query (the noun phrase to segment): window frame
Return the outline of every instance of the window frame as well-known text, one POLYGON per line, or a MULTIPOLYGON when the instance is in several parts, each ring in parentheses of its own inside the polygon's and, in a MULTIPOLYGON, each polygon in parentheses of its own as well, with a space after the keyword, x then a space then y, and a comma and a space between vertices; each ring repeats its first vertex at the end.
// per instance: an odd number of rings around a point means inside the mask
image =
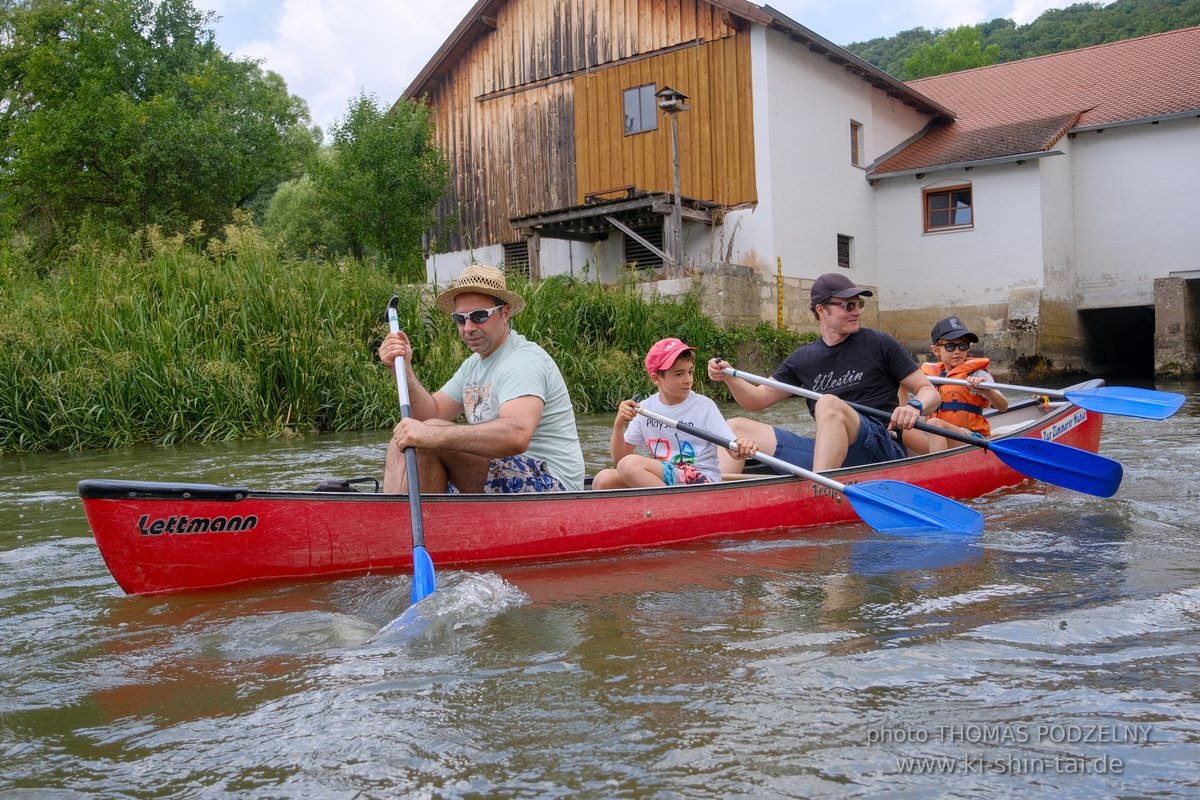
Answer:
POLYGON ((625 136, 631 136, 658 130, 657 86, 657 82, 652 82, 622 89, 622 109, 623 121, 622 128, 625 136), (631 93, 636 93, 638 116, 637 122, 643 126, 630 130, 629 101, 631 93), (645 113, 650 110, 650 126, 646 125, 645 113), (649 101, 649 108, 645 105, 649 101))
POLYGON ((959 184, 926 188, 922 190, 922 224, 924 233, 936 233, 952 231, 973 230, 975 221, 975 211, 973 185, 968 182, 959 184), (964 209, 951 205, 955 202, 954 194, 965 192, 969 195, 966 210, 970 219, 965 223, 955 222, 954 218, 964 209), (931 208, 931 199, 944 195, 947 199, 946 208, 931 208), (948 223, 940 225, 933 224, 933 213, 944 213, 948 215, 948 223))
POLYGON ((838 268, 851 269, 853 258, 853 236, 842 234, 837 234, 837 264, 838 268), (842 259, 843 243, 845 252, 845 260, 842 259))
POLYGON ((863 124, 852 119, 850 121, 850 139, 851 155, 850 162, 853 166, 860 167, 864 167, 863 158, 863 124))

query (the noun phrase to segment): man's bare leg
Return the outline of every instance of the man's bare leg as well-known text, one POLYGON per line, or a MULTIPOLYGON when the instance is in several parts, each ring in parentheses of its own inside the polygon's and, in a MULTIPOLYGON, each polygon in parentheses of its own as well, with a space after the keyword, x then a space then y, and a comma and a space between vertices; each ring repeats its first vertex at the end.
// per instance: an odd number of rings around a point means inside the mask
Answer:
MULTIPOLYGON (((449 483, 453 482, 460 491, 466 493, 482 493, 491 459, 463 452, 417 448, 416 453, 420 487, 423 493, 445 493, 449 483)), ((386 452, 383 491, 387 493, 404 493, 408 491, 407 464, 403 451, 393 439, 389 441, 386 452)), ((425 424, 433 426, 455 424, 442 420, 428 420, 425 424)))
MULTIPOLYGON (((735 438, 753 441, 757 444, 759 452, 769 455, 774 455, 777 443, 773 427, 768 424, 742 417, 736 417, 728 420, 729 427, 734 434, 735 438)), ((746 461, 735 458, 725 447, 718 447, 717 452, 720 466, 723 474, 740 474, 744 469, 746 461)))
POLYGON ((814 411, 815 425, 815 435, 813 471, 820 472, 841 467, 846 458, 849 445, 858 435, 860 420, 858 413, 839 398, 832 395, 824 395, 816 402, 814 411))

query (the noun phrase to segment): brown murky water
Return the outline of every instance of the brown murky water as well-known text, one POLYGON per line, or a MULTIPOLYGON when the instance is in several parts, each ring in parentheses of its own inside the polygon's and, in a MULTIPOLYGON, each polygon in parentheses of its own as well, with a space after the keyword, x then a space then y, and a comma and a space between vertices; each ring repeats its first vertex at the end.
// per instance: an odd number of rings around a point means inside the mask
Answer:
MULTIPOLYGON (((385 642, 365 642, 408 603, 407 577, 377 576, 154 598, 125 597, 114 585, 90 538, 74 486, 83 477, 145 478, 304 488, 325 477, 378 474, 384 433, 0 459, 0 795, 73 797, 760 797, 1197 796, 1200 731, 1200 385, 1162 387, 1190 395, 1181 414, 1164 422, 1108 418, 1102 452, 1124 463, 1126 479, 1115 499, 1103 500, 1031 483, 973 502, 988 520, 978 542, 930 544, 887 538, 859 524, 812 534, 699 544, 622 556, 471 572, 441 570, 427 621, 385 642)), ((598 468, 608 444, 609 416, 584 421, 590 468, 598 468)))

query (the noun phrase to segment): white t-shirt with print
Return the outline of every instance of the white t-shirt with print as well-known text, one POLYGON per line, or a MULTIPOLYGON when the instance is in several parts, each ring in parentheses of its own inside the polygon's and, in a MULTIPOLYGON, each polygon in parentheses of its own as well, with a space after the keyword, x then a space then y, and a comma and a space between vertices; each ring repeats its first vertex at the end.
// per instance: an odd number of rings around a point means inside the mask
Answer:
MULTIPOLYGON (((715 444, 643 416, 639 415, 628 426, 624 435, 625 442, 631 445, 648 449, 651 457, 676 464, 692 464, 714 483, 723 479, 715 444)), ((642 401, 641 405, 648 410, 732 441, 735 437, 716 405, 710 398, 690 391, 682 403, 672 406, 663 402, 660 394, 656 393, 642 401)))

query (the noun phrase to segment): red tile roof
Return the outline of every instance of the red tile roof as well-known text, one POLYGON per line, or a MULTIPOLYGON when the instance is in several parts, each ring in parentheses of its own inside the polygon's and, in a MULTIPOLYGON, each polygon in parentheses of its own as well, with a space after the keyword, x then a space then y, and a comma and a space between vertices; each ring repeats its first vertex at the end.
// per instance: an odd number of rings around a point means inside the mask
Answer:
POLYGON ((914 81, 909 86, 956 113, 953 123, 931 125, 925 134, 876 165, 870 173, 874 178, 890 173, 1050 150, 1072 127, 1094 127, 1200 111, 1200 26, 914 81))

